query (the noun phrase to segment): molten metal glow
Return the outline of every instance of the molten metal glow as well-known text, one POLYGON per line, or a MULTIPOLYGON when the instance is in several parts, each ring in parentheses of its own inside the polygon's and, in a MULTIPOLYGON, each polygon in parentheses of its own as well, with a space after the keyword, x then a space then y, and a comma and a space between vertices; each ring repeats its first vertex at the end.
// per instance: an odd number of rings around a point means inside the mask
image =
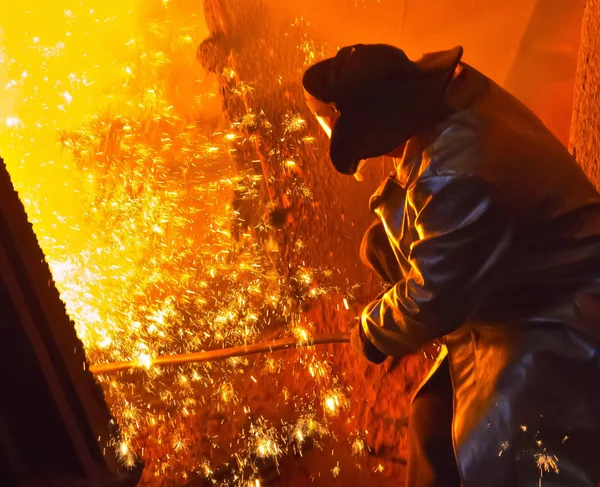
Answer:
POLYGON ((332 134, 332 128, 328 121, 322 117, 320 116, 316 116, 316 118, 318 122, 326 134, 328 138, 331 138, 332 134))
MULTIPOLYGON (((193 14, 169 0, 26 0, 0 3, 0 149, 53 274, 57 286, 91 362, 138 361, 140 373, 100 379, 120 429, 120 438, 114 438, 117 454, 129 466, 137 456, 145 457, 146 473, 141 485, 162 485, 161 477, 182 480, 192 471, 209 477, 215 473, 202 453, 186 453, 204 442, 211 450, 218 447, 218 436, 200 433, 190 420, 204 409, 227 412, 238 406, 247 416, 245 435, 240 430, 238 445, 251 457, 279 457, 287 447, 328 433, 313 411, 320 409, 323 424, 345 407, 345 399, 326 361, 311 350, 298 355, 299 369, 315 381, 314 393, 298 402, 298 419, 275 430, 267 420, 255 420, 235 386, 250 376, 253 384, 260 381, 252 374, 236 380, 236 374, 248 368, 248 361, 231 360, 225 366, 199 365, 160 371, 153 367, 153 357, 256 341, 268 326, 287 326, 302 341, 310 340, 310 328, 294 311, 293 300, 276 266, 277 248, 272 242, 262 243, 246 230, 232 237, 238 214, 232 203, 234 194, 257 201, 261 176, 236 173, 229 155, 248 143, 243 129, 256 122, 253 112, 228 127, 218 127, 219 121, 210 115, 218 110, 217 83, 206 78, 195 61, 196 46, 207 34, 199 4, 193 14)), ((305 144, 314 141, 302 116, 289 113, 284 120, 286 136, 305 144)), ((307 300, 327 293, 327 289, 314 285, 314 269, 304 268, 293 279, 307 300)), ((274 381, 282 368, 280 359, 267 357, 263 371, 274 381)), ((299 46, 311 62, 316 55, 306 45, 299 46)), ((232 88, 242 97, 250 88, 239 84, 232 88)), ((290 169, 300 164, 288 154, 284 160, 290 169)), ((228 68, 226 76, 235 82, 235 70, 228 68)), ((286 402, 291 394, 283 387, 282 396, 286 402)), ((243 486, 249 479, 236 477, 243 486)))

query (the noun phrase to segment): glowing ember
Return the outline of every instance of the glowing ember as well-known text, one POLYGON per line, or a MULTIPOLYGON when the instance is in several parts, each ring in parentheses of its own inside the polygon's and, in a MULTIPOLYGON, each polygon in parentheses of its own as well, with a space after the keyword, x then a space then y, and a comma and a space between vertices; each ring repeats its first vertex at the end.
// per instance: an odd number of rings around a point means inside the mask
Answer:
POLYGON ((300 343, 306 343, 310 341, 310 337, 311 335, 309 330, 308 330, 304 327, 300 325, 299 325, 292 327, 292 332, 296 338, 296 340, 300 343))
POLYGON ((325 403, 327 407, 327 409, 333 413, 335 413, 339 405, 339 402, 337 396, 333 395, 331 396, 330 396, 325 399, 325 403))
POLYGON ((152 365, 152 359, 149 354, 141 353, 139 356, 138 361, 139 365, 149 370, 152 365))
POLYGON ((324 408, 326 413, 332 415, 336 415, 343 409, 347 406, 347 399, 341 391, 334 389, 325 396, 324 401, 324 408))
POLYGON ((7 127, 10 128, 15 128, 21 125, 22 125, 22 123, 20 119, 16 117, 7 117, 5 122, 7 127))

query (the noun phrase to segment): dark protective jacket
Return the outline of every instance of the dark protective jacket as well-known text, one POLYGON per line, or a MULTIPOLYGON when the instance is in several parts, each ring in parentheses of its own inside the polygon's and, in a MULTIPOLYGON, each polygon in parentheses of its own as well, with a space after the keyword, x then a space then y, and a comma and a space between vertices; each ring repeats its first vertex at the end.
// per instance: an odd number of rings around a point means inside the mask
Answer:
POLYGON ((363 311, 362 331, 367 340, 388 356, 402 356, 439 337, 445 343, 437 363, 448 359, 454 393, 453 441, 461 479, 465 487, 526 486, 543 486, 596 487, 600 481, 600 365, 597 345, 600 341, 600 196, 565 148, 526 107, 483 75, 467 65, 446 94, 447 114, 441 122, 411 138, 395 174, 389 177, 371 199, 371 207, 382 221, 404 278, 363 311))

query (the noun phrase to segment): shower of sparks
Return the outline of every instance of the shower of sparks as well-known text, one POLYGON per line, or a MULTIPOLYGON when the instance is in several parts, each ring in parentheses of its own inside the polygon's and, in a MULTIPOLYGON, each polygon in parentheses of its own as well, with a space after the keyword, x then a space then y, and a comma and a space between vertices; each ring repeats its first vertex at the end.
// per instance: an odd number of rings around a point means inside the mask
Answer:
POLYGON ((545 453, 535 455, 537 466, 540 471, 540 477, 542 477, 544 473, 559 473, 558 463, 558 459, 556 456, 545 453))
POLYGON ((327 435, 328 431, 326 426, 320 422, 316 414, 311 412, 306 414, 299 418, 293 427, 289 428, 291 432, 289 440, 290 442, 295 443, 296 451, 301 454, 305 441, 310 440, 317 443, 321 438, 327 435))
POLYGON ((307 127, 306 120, 303 119, 301 115, 288 113, 286 114, 284 119, 285 129, 285 133, 291 133, 300 131, 307 127))
POLYGON ((367 447, 364 439, 361 434, 357 434, 350 437, 349 440, 351 444, 351 451, 354 456, 361 456, 367 453, 367 447))
MULTIPOLYGON (((231 423, 249 458, 277 458, 290 446, 298 449, 309 439, 316 441, 328 433, 327 422, 347 407, 347 400, 325 360, 312 349, 297 355, 301 368, 315 384, 314 391, 302 400, 294 418, 278 429, 254 415, 244 401, 245 388, 276 380, 282 369, 280 358, 267 357, 262 365, 263 375, 250 375, 248 359, 167 369, 153 368, 155 357, 254 342, 268 332, 284 327, 302 342, 311 341, 312 327, 296 313, 294 301, 327 295, 327 272, 303 267, 292 274, 293 294, 277 269, 278 245, 250 230, 238 229, 240 211, 233 198, 261 203, 262 176, 235 168, 230 155, 247 150, 249 129, 271 124, 253 112, 227 127, 211 114, 220 112, 216 84, 205 75, 195 61, 196 45, 208 34, 199 4, 192 13, 166 0, 53 1, 27 0, 0 4, 0 149, 44 252, 62 298, 91 363, 135 361, 141 371, 100 380, 121 434, 114 440, 118 457, 127 466, 141 456, 147 463, 142 485, 163 485, 156 478, 187 479, 189 474, 215 476, 215 467, 205 457, 219 449, 226 421, 206 418, 205 433, 196 433, 203 409, 223 415, 242 409, 247 419, 231 423), (145 458, 152 449, 162 452, 145 458)), ((301 115, 289 111, 283 118, 283 133, 300 146, 315 141, 301 115)), ((259 88, 236 81, 235 69, 225 68, 233 95, 242 97, 259 88)), ((306 35, 297 47, 308 64, 323 54, 306 35)), ((290 153, 281 162, 291 172, 302 164, 290 153)), ((294 190, 310 201, 312 191, 299 180, 294 190)), ((259 486, 260 482, 234 474, 237 484, 259 486)), ((286 404, 292 393, 283 387, 281 397, 286 404)), ((299 253, 304 246, 299 239, 293 244, 299 253)), ((357 443, 352 447, 357 453, 364 448, 357 443)))
POLYGON ((331 415, 335 415, 339 414, 339 412, 347 407, 347 399, 343 393, 343 392, 338 389, 332 389, 329 393, 324 396, 323 401, 324 410, 326 414, 331 415))
POLYGON ((253 423, 250 428, 251 442, 253 446, 254 453, 260 458, 271 457, 276 459, 280 455, 281 451, 279 444, 279 432, 272 427, 269 427, 267 423, 263 420, 258 422, 255 426, 253 423))

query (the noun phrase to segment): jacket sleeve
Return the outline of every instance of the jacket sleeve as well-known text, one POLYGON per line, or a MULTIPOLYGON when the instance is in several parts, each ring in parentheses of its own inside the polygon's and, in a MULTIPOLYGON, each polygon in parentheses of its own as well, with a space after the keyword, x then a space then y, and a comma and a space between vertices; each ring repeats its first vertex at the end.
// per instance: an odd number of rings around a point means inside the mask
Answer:
POLYGON ((361 320, 364 336, 378 349, 389 356, 401 356, 417 349, 433 339, 438 338, 458 328, 475 310, 486 294, 496 271, 500 268, 509 251, 513 227, 509 211, 487 183, 475 177, 462 176, 427 176, 419 179, 408 202, 415 210, 416 218, 413 224, 418 234, 418 239, 412 245, 408 258, 411 267, 404 279, 364 309, 361 320))

